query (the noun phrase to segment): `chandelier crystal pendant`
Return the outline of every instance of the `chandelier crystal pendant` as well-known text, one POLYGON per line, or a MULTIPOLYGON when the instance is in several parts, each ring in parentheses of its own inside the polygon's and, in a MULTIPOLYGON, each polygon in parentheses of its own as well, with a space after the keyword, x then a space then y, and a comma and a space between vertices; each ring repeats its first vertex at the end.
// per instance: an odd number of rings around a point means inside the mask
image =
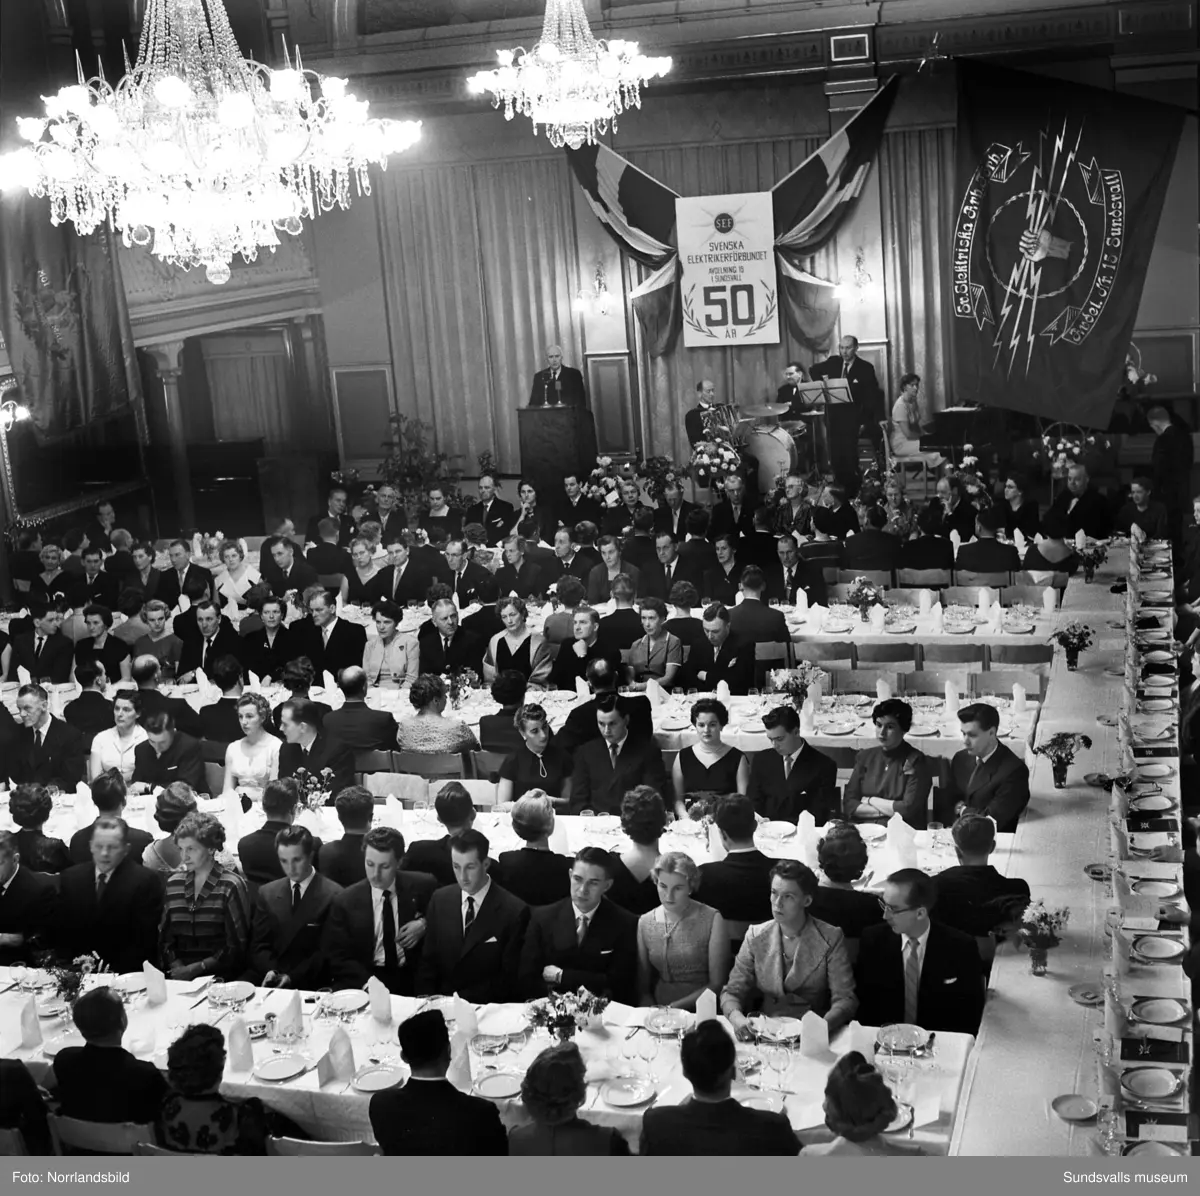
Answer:
POLYGON ((0 157, 0 187, 21 186, 50 201, 52 223, 71 221, 80 235, 91 233, 109 216, 127 244, 146 246, 157 256, 186 270, 203 265, 212 283, 227 282, 234 253, 252 262, 261 248, 275 249, 281 232, 295 235, 316 212, 349 207, 352 178, 361 194, 370 194, 368 167, 412 146, 420 137, 420 122, 369 118, 368 104, 347 93, 347 80, 320 76, 286 54, 283 69, 271 69, 241 55, 220 0, 148 0, 136 62, 114 88, 102 76, 86 82, 80 65, 78 82, 44 99, 45 116, 16 118, 20 134, 30 145, 0 157))
POLYGON ((533 120, 535 134, 542 125, 552 145, 577 149, 586 142, 591 145, 611 127, 616 130, 616 117, 630 107, 641 107, 640 87, 651 79, 664 76, 671 70, 671 58, 642 56, 637 43, 620 40, 607 41, 593 37, 581 0, 548 0, 541 38, 530 52, 523 49, 497 51, 498 68, 477 73, 467 81, 471 94, 492 93, 494 108, 503 104, 505 117, 510 121, 517 111, 533 120))

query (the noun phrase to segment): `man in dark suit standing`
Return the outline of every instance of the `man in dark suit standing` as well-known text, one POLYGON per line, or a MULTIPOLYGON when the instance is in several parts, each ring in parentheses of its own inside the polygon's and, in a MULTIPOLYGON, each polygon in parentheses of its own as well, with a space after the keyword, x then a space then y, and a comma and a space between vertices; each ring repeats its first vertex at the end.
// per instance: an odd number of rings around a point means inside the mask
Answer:
POLYGON ((935 880, 917 869, 904 869, 890 875, 885 882, 882 896, 885 924, 867 927, 862 933, 856 971, 856 989, 859 999, 858 1017, 867 1025, 883 1025, 899 1022, 916 1024, 928 1031, 978 1035, 985 999, 981 958, 973 937, 930 920, 937 896, 935 880))
POLYGON ((0 966, 10 966, 19 962, 32 962, 34 951, 55 924, 58 886, 55 878, 21 866, 16 837, 13 832, 0 830, 0 966))
POLYGON ((687 533, 687 520, 691 512, 696 509, 696 505, 684 499, 681 482, 667 482, 664 487, 662 501, 655 511, 655 532, 670 531, 677 541, 682 541, 687 533))
POLYGON ((469 829, 454 836, 450 843, 452 864, 457 884, 440 888, 429 901, 426 940, 417 976, 417 996, 455 993, 472 1003, 503 1002, 518 999, 517 979, 521 948, 530 916, 528 907, 489 877, 489 841, 480 831, 469 829))
POLYGON ((531 387, 529 407, 538 407, 556 405, 585 406, 586 399, 582 373, 578 369, 562 365, 563 353, 560 346, 553 344, 546 348, 547 367, 535 373, 531 387))
MULTIPOLYGON (((343 829, 343 836, 339 839, 323 844, 320 861, 320 873, 345 889, 364 879, 364 842, 366 834, 373 828, 374 796, 364 787, 354 785, 341 790, 334 803, 338 819, 343 829)), ((411 871, 429 871, 426 869, 407 869, 411 871)))
POLYGON ((341 526, 337 520, 328 517, 320 520, 317 525, 318 540, 305 554, 305 561, 317 573, 318 577, 327 577, 337 574, 349 577, 354 567, 352 559, 345 548, 340 546, 341 526))
POLYGON ((715 397, 715 385, 711 380, 705 379, 696 384, 697 405, 684 413, 685 430, 690 444, 693 449, 698 442, 709 438, 708 432, 704 425, 704 414, 717 405, 715 397))
MULTIPOLYGON (((1020 557, 1015 546, 998 542, 997 533, 1003 525, 1002 515, 994 508, 988 508, 976 514, 975 527, 976 540, 959 546, 954 567, 956 571, 1012 573, 1021 568, 1020 557)), ((846 545, 852 544, 857 536, 846 545)))
POLYGON ((1184 513, 1190 510, 1192 499, 1191 477, 1194 460, 1193 442, 1189 429, 1175 422, 1166 407, 1156 404, 1147 409, 1146 417, 1155 436, 1150 465, 1154 494, 1167 510, 1169 536, 1178 547, 1182 539, 1182 524, 1184 513))
POLYGON ((284 598, 290 591, 299 596, 310 586, 318 584, 318 571, 307 563, 297 546, 288 538, 277 536, 268 541, 271 563, 263 572, 263 579, 277 598, 284 598))
POLYGON ((731 695, 745 696, 754 683, 755 657, 754 642, 742 640, 730 632, 730 610, 717 602, 704 609, 702 621, 706 640, 694 646, 676 684, 685 688, 702 686, 705 690, 712 691, 723 681, 728 685, 731 695))
POLYGON ((488 547, 495 547, 512 529, 515 522, 515 513, 512 505, 496 497, 497 482, 493 474, 483 474, 477 483, 480 501, 469 506, 464 517, 464 525, 477 524, 483 527, 488 547))
POLYGON ((328 981, 328 961, 323 950, 323 934, 336 897, 344 891, 340 885, 314 870, 316 843, 307 828, 294 826, 284 826, 272 838, 282 876, 259 887, 253 908, 249 971, 245 979, 267 988, 317 989, 328 981))
POLYGON ((147 785, 149 791, 164 787, 176 781, 186 782, 197 793, 207 792, 208 787, 200 743, 195 738, 178 730, 173 716, 168 710, 143 716, 142 724, 147 733, 148 741, 135 746, 133 783, 147 785))
POLYGON ((487 584, 491 575, 482 566, 467 558, 465 542, 460 539, 452 539, 447 542, 444 555, 447 568, 444 576, 446 584, 451 587, 460 606, 464 608, 478 600, 480 592, 487 584))
POLYGON ((740 929, 741 935, 730 931, 731 942, 743 936, 748 925, 762 923, 771 920, 770 887, 770 872, 777 861, 760 852, 753 842, 757 824, 753 802, 746 795, 732 794, 720 798, 714 817, 726 855, 724 859, 700 865, 700 899, 718 910, 730 925, 740 929))
POLYGON ((729 629, 731 637, 744 643, 789 643, 791 638, 783 612, 767 605, 763 599, 767 581, 759 568, 752 566, 744 570, 740 584, 743 600, 730 611, 729 629))
MULTIPOLYGON (((555 742, 570 753, 583 744, 600 739, 601 735, 597 719, 597 702, 605 694, 616 694, 623 673, 618 655, 599 654, 589 662, 584 675, 593 697, 572 709, 561 729, 555 734, 555 742)), ((636 740, 652 740, 654 733, 651 703, 645 695, 620 695, 619 706, 627 716, 629 734, 636 740)))
POLYGON ((680 1057, 683 1073, 692 1087, 692 1094, 679 1105, 648 1109, 643 1116, 639 1155, 702 1156, 794 1156, 800 1153, 800 1144, 786 1114, 748 1108, 732 1098, 731 1091, 736 1072, 736 1045, 730 1034, 717 1021, 706 1021, 689 1031, 681 1040, 680 1057))
POLYGON ((121 819, 104 815, 91 827, 89 862, 72 865, 59 876, 60 888, 53 939, 58 957, 69 960, 94 950, 113 973, 141 972, 144 962, 157 959, 158 925, 164 892, 157 876, 131 856, 127 824, 121 819))
POLYGON ((323 942, 335 986, 360 988, 374 975, 393 993, 412 996, 427 928, 428 905, 437 883, 425 873, 402 871, 399 866, 404 853, 404 837, 394 828, 375 827, 364 837, 364 878, 335 895, 326 923, 323 942))
POLYGON ((601 737, 584 743, 575 754, 571 803, 571 812, 588 809, 603 813, 618 813, 625 792, 640 784, 650 785, 661 793, 667 792, 667 778, 660 750, 652 737, 635 736, 630 733, 630 713, 624 699, 612 692, 603 692, 595 698, 596 722, 601 737))
POLYGON ((57 1053, 52 1064, 60 1115, 81 1120, 108 1124, 126 1122, 155 1123, 168 1090, 164 1076, 152 1062, 137 1059, 121 1045, 128 1021, 123 1002, 111 988, 102 985, 83 994, 75 1003, 71 1014, 85 1046, 64 1048, 57 1053))
POLYGON ((831 455, 835 472, 840 480, 849 480, 855 476, 857 463, 857 442, 860 431, 864 431, 877 449, 883 440, 880 423, 885 417, 882 393, 873 366, 858 356, 858 342, 856 337, 847 335, 841 338, 838 354, 812 366, 810 374, 813 381, 843 378, 849 381, 852 404, 834 403, 827 407, 826 422, 831 455))
POLYGON ((311 661, 318 676, 327 671, 336 679, 342 669, 351 666, 362 666, 366 644, 366 633, 363 626, 338 618, 335 598, 330 592, 322 591, 312 595, 307 606, 311 623, 294 625, 295 643, 311 661))
POLYGON ((342 669, 338 684, 345 697, 344 705, 326 716, 323 724, 326 732, 337 737, 353 751, 391 750, 396 744, 397 726, 394 716, 389 712, 374 710, 366 705, 368 678, 364 670, 356 665, 342 669))
POLYGON ((465 668, 481 673, 483 656, 487 643, 459 626, 459 611, 451 599, 442 599, 434 603, 431 613, 432 627, 419 637, 421 671, 439 674, 465 668))
POLYGON ((13 784, 32 782, 44 785, 54 784, 66 791, 73 791, 84 777, 87 749, 79 732, 68 724, 50 715, 47 692, 40 685, 23 685, 17 695, 17 717, 20 725, 12 739, 12 748, 4 753, 7 759, 0 759, 0 775, 5 774, 13 784))
POLYGON ((337 542, 340 547, 347 549, 356 532, 355 522, 348 512, 348 493, 342 486, 334 486, 329 490, 327 500, 327 512, 310 518, 306 526, 304 542, 315 545, 321 542, 319 527, 321 521, 328 518, 334 521, 338 527, 338 535, 337 542))
POLYGON ((799 591, 804 591, 809 605, 827 605, 828 592, 821 567, 801 558, 796 540, 790 535, 784 535, 777 538, 775 546, 780 567, 769 576, 766 596, 768 600, 777 599, 789 605, 796 605, 799 591))
POLYGON ((61 631, 58 613, 52 604, 32 597, 28 602, 32 629, 13 634, 8 677, 14 681, 18 679, 18 670, 24 666, 33 681, 47 679, 54 684, 64 684, 70 680, 74 657, 74 645, 61 631))
POLYGON ((555 991, 573 992, 581 987, 619 1002, 634 1004, 636 997, 637 955, 637 917, 618 907, 605 896, 612 884, 612 856, 602 848, 585 847, 576 854, 570 871, 570 897, 533 910, 520 961, 520 985, 524 997, 541 998, 555 991))
MULTIPOLYGON (((180 597, 185 595, 192 604, 213 595, 213 575, 205 568, 191 563, 191 547, 186 541, 176 540, 169 545, 168 552, 171 568, 163 572, 160 577, 156 597, 172 609, 178 606, 180 597)), ((181 630, 176 627, 176 635, 181 630)))
POLYGON ((194 622, 181 627, 183 641, 178 668, 179 680, 184 683, 193 680, 198 669, 210 670, 219 657, 228 656, 240 664, 243 647, 241 639, 231 622, 222 615, 214 601, 206 599, 193 605, 194 622))
POLYGON ((324 732, 320 708, 312 701, 300 699, 283 702, 280 718, 280 729, 286 741, 280 749, 279 774, 281 778, 294 777, 300 768, 314 776, 328 769, 333 773, 330 783, 330 798, 335 799, 342 789, 354 784, 354 764, 352 751, 335 736, 324 732))
POLYGON ((752 758, 747 795, 757 812, 767 820, 796 822, 800 813, 805 810, 811 812, 817 824, 822 825, 836 813, 836 785, 837 767, 833 760, 808 744, 801 736, 799 715, 792 706, 778 706, 762 717, 772 749, 755 753, 752 758))
POLYGON ((446 1078, 451 1059, 449 1038, 442 1012, 428 1009, 401 1022, 398 1033, 402 1058, 412 1072, 409 1081, 402 1087, 385 1090, 370 1097, 369 1114, 373 1133, 382 1153, 389 1156, 413 1155, 451 1157, 508 1154, 507 1138, 494 1102, 458 1091, 446 1078))
POLYGON ((568 473, 563 480, 563 495, 555 509, 556 523, 572 531, 578 523, 587 520, 599 526, 603 512, 599 503, 585 495, 579 476, 575 473, 568 473))
POLYGON ((1027 764, 998 739, 999 715, 995 707, 981 702, 962 707, 958 712, 965 748, 954 755, 943 781, 943 802, 953 812, 943 819, 949 823, 968 809, 994 818, 998 833, 1013 833, 1030 799, 1029 774, 1027 764))
POLYGON ((262 602, 259 612, 263 627, 242 637, 243 661, 248 673, 253 671, 263 682, 276 681, 281 677, 284 666, 300 653, 293 651, 293 633, 282 624, 286 614, 283 600, 272 595, 262 602))
MULTIPOLYGON (((269 781, 263 792, 261 802, 266 820, 261 827, 241 837, 236 848, 245 878, 255 885, 265 885, 286 875, 277 850, 277 835, 294 825, 300 797, 299 787, 291 777, 269 781)), ((311 838, 310 855, 316 857, 322 848, 321 840, 311 838)))
POLYGON ((425 872, 433 876, 440 886, 457 884, 451 853, 451 843, 456 836, 472 828, 475 820, 475 810, 469 793, 460 782, 449 781, 439 790, 434 800, 434 809, 437 819, 446 833, 438 839, 423 839, 412 842, 402 862, 404 869, 425 872))

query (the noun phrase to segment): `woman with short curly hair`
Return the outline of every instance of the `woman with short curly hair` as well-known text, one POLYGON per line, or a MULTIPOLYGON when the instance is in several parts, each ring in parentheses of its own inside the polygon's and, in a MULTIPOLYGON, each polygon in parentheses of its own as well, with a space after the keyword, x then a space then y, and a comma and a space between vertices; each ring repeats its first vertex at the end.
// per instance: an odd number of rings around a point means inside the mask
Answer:
POLYGON ((651 873, 659 856, 659 840, 667 825, 666 807, 660 794, 651 786, 642 785, 627 791, 622 800, 620 816, 622 830, 631 842, 613 861, 612 885, 607 895, 618 906, 638 916, 655 908, 659 903, 658 890, 651 873))
POLYGON ((303 701, 313 701, 320 711, 323 718, 331 712, 331 708, 326 703, 314 701, 309 694, 316 677, 316 670, 310 658, 306 656, 299 656, 287 662, 282 669, 279 682, 289 690, 288 698, 273 708, 271 722, 272 734, 280 734, 282 709, 286 702, 303 701))
POLYGON ((14 845, 19 854, 21 864, 33 871, 58 874, 72 864, 68 848, 62 839, 44 835, 43 828, 53 809, 52 799, 46 787, 35 783, 21 783, 14 788, 10 797, 9 812, 14 822, 21 828, 14 834, 14 845))
POLYGON ((521 1095, 525 1109, 533 1119, 533 1124, 511 1130, 509 1137, 509 1154, 514 1155, 629 1155, 629 1145, 618 1130, 596 1126, 579 1117, 578 1112, 587 1095, 584 1063, 578 1047, 574 1042, 554 1044, 542 1051, 529 1066, 521 1085, 521 1095))
POLYGON ((409 699, 417 715, 398 721, 397 745, 400 750, 430 753, 456 753, 479 750, 479 744, 474 734, 461 719, 444 717, 448 694, 445 682, 437 674, 420 674, 409 689, 409 699))
POLYGON ((499 674, 510 670, 518 672, 525 677, 529 686, 544 687, 549 677, 553 660, 549 647, 541 635, 531 631, 527 626, 528 613, 525 600, 511 595, 499 599, 496 605, 496 612, 505 629, 491 636, 483 663, 484 680, 491 684, 499 674))
POLYGON ((880 1136, 897 1117, 897 1107, 891 1090, 877 1069, 859 1051, 851 1051, 837 1061, 827 1077, 824 1105, 826 1127, 837 1136, 830 1142, 808 1147, 805 1154, 827 1156, 917 1155, 925 1153, 921 1149, 890 1141, 880 1136))
POLYGON ((248 897, 244 881, 216 859, 225 844, 226 829, 215 816, 194 811, 185 815, 174 831, 182 868, 168 876, 160 930, 160 949, 164 965, 172 979, 188 981, 207 974, 235 978, 243 971, 249 938, 248 897))
POLYGON ((812 916, 843 931, 852 962, 857 958, 859 942, 863 930, 883 920, 876 894, 856 889, 853 884, 864 874, 868 860, 867 848, 857 828, 852 823, 827 824, 825 836, 818 842, 818 862, 821 874, 819 887, 813 898, 811 909, 812 916))

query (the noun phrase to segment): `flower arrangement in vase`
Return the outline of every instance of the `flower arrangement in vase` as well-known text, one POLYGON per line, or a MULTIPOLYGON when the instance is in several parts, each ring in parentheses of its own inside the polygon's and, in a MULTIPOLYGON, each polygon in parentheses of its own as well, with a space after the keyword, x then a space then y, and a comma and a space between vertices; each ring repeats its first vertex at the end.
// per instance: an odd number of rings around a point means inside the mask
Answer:
POLYGON ((1100 543, 1085 547, 1081 550, 1077 550, 1077 555, 1083 572, 1085 583, 1093 582, 1097 567, 1107 561, 1108 557, 1107 545, 1100 543))
POLYGON ((695 444, 688 468, 689 474, 698 486, 706 487, 711 486, 721 479, 731 474, 736 474, 741 470, 742 462, 741 454, 728 441, 720 440, 702 441, 695 444))
POLYGON ((109 971, 108 967, 94 951, 74 958, 70 963, 56 962, 52 956, 48 957, 43 965, 55 981, 59 996, 69 1005, 73 1006, 80 994, 84 977, 103 974, 109 971))
POLYGON ((1051 641, 1061 646, 1065 654, 1068 670, 1075 671, 1078 667, 1080 653, 1090 647, 1094 639, 1092 630, 1085 624, 1078 621, 1072 621, 1051 636, 1051 641))
POLYGON ((771 690, 776 694, 784 696, 790 700, 798 712, 807 699, 810 688, 816 685, 822 685, 827 679, 827 673, 811 662, 804 662, 793 669, 772 669, 768 675, 771 690))
POLYGON ((1075 759, 1079 751, 1090 749, 1092 745, 1092 739, 1086 734, 1070 732, 1058 732, 1034 749, 1034 754, 1046 757, 1052 762, 1054 788, 1065 788, 1068 769, 1075 759))
POLYGON ((472 690, 479 687, 481 683, 479 676, 475 671, 468 668, 461 668, 442 675, 442 679, 446 686, 452 707, 457 710, 470 696, 472 690))
POLYGON ((883 588, 865 577, 859 576, 849 586, 847 592, 847 603, 858 610, 862 621, 869 621, 871 607, 886 605, 883 588))
POLYGON ((570 1040, 576 1032, 598 1019, 609 1003, 609 999, 595 995, 582 986, 575 992, 553 992, 547 997, 530 1002, 529 1021, 531 1026, 545 1028, 562 1042, 570 1040))
POLYGON ((1060 944, 1059 933, 1068 922, 1070 913, 1069 908, 1048 909, 1041 898, 1030 902, 1023 913, 1017 936, 1030 950, 1031 971, 1035 975, 1045 975, 1048 969, 1047 952, 1051 948, 1060 944))
POLYGON ((645 483, 646 492, 653 502, 660 503, 668 486, 680 487, 687 476, 687 469, 662 456, 653 456, 637 463, 635 468, 636 476, 645 483))
POLYGON ((301 802, 308 811, 317 811, 323 808, 328 800, 331 792, 334 778, 333 770, 327 767, 315 773, 299 767, 293 775, 299 789, 301 802))

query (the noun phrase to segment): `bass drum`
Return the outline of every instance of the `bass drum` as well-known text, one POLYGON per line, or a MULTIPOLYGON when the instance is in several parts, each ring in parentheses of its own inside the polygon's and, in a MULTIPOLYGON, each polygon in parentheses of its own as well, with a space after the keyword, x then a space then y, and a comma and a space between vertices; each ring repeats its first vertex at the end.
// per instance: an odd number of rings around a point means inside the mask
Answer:
POLYGON ((748 435, 746 449, 758 460, 758 481, 760 493, 766 495, 772 492, 777 477, 795 469, 797 465, 797 454, 792 435, 776 424, 772 427, 755 427, 748 435))

